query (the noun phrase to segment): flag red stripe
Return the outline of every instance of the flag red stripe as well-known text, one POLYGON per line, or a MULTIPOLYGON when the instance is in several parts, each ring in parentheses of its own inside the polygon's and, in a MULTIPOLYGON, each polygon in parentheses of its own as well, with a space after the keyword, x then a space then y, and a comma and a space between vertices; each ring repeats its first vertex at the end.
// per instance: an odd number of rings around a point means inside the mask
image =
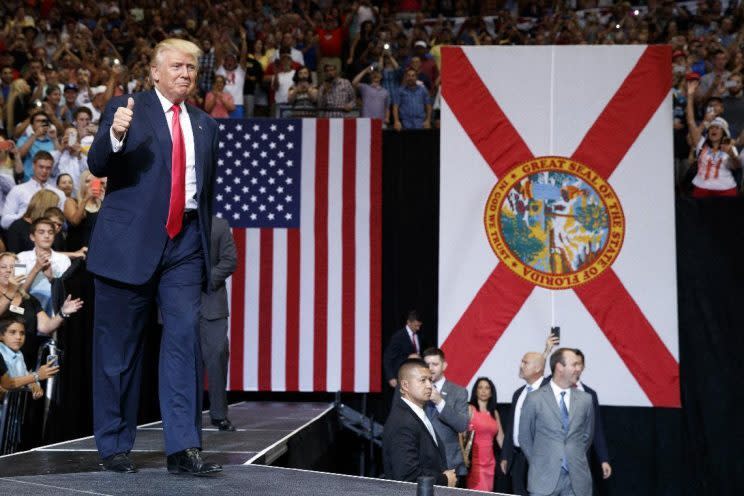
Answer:
POLYGON ((341 371, 341 391, 354 392, 355 366, 355 309, 356 293, 355 289, 356 269, 355 231, 356 223, 356 119, 344 119, 342 178, 342 255, 341 334, 341 371))
POLYGON ((533 158, 532 152, 492 96, 462 49, 457 47, 443 47, 441 52, 443 73, 441 81, 443 97, 462 127, 498 178, 520 162, 533 158))
POLYGON ((594 280, 584 285, 574 288, 576 294, 585 306, 655 407, 680 407, 679 367, 676 360, 669 351, 611 267, 594 280))
POLYGON ((259 280, 258 335, 259 339, 258 350, 258 391, 271 391, 272 337, 272 301, 273 279, 273 230, 269 229, 260 229, 259 280))
POLYGON ((245 262, 246 250, 246 233, 244 228, 234 228, 232 232, 237 254, 237 264, 236 269, 232 276, 231 283, 230 328, 230 390, 244 390, 243 374, 244 370, 244 363, 245 295, 246 266, 245 262))
POLYGON ((671 46, 666 45, 648 47, 578 146, 572 157, 576 161, 586 164, 605 178, 609 178, 650 120, 661 104, 668 96, 672 83, 672 74, 669 70, 669 60, 671 60, 671 46))
POLYGON ((287 288, 286 311, 286 341, 285 364, 285 391, 299 391, 299 331, 300 277, 300 229, 287 229, 287 288))
POLYGON ((534 285, 519 277, 503 264, 499 263, 493 271, 443 343, 442 348, 446 355, 448 364, 447 377, 457 384, 468 384, 502 335, 533 290, 534 285))
POLYGON ((328 222, 329 158, 329 119, 317 119, 316 124, 315 196, 314 229, 315 242, 314 307, 314 312, 313 387, 314 391, 326 391, 327 359, 328 267, 328 222))
POLYGON ((370 208, 370 265, 369 269, 370 277, 370 300, 369 304, 370 312, 369 334, 370 366, 370 392, 381 392, 381 273, 381 225, 382 191, 382 130, 381 121, 376 119, 371 121, 371 145, 370 149, 371 161, 369 200, 370 208))

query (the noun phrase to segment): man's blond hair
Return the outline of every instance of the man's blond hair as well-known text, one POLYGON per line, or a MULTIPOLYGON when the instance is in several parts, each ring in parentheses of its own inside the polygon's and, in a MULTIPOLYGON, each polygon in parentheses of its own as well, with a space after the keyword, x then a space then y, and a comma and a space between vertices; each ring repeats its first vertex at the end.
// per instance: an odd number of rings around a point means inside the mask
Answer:
POLYGON ((154 48, 151 63, 152 67, 158 65, 161 61, 163 53, 167 51, 176 51, 190 55, 194 58, 195 64, 198 64, 198 60, 203 52, 197 45, 190 41, 177 38, 168 38, 158 43, 154 48))

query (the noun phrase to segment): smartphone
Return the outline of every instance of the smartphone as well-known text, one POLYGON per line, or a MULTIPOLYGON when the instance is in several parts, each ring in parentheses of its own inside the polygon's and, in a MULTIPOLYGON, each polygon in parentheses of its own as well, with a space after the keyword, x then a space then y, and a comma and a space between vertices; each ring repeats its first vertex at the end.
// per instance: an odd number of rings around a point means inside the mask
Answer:
POLYGON ((51 367, 55 367, 59 366, 58 355, 49 355, 47 358, 46 364, 51 367))
POLYGON ((101 194, 101 185, 102 187, 101 179, 97 178, 91 181, 90 190, 91 188, 91 193, 94 197, 99 198, 101 194))
POLYGON ((560 327, 558 326, 553 326, 555 327, 551 327, 550 333, 560 340, 560 327))
POLYGON ((15 264, 14 267, 14 275, 17 277, 21 276, 25 276, 27 273, 25 264, 15 264))
POLYGON ((73 146, 77 144, 78 133, 76 129, 70 129, 68 132, 68 144, 69 146, 73 146))

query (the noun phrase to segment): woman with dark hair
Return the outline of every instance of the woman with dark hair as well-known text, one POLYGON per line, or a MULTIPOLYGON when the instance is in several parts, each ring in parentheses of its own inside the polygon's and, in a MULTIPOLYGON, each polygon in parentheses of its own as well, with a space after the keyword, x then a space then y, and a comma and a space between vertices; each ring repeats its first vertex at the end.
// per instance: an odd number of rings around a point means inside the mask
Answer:
POLYGON ((499 415, 496 410, 497 400, 496 388, 491 380, 485 377, 478 377, 472 389, 469 408, 471 417, 469 429, 474 431, 471 462, 467 479, 467 488, 488 491, 493 491, 496 462, 494 447, 494 439, 498 444, 500 448, 503 444, 504 436, 502 429, 499 415))
POLYGON ((697 161, 696 173, 692 181, 693 189, 692 198, 723 197, 737 197, 737 185, 733 171, 741 166, 737 150, 731 139, 728 123, 719 115, 719 111, 712 105, 708 105, 704 120, 700 125, 695 122, 693 100, 700 81, 693 80, 687 82, 687 94, 686 116, 691 144, 695 146, 695 153, 697 161), (703 133, 707 125, 707 135, 703 133))
POLYGON ((312 83, 311 72, 307 67, 304 66, 297 69, 293 77, 293 84, 288 91, 288 103, 292 105, 293 110, 292 117, 313 117, 318 95, 318 88, 312 83))

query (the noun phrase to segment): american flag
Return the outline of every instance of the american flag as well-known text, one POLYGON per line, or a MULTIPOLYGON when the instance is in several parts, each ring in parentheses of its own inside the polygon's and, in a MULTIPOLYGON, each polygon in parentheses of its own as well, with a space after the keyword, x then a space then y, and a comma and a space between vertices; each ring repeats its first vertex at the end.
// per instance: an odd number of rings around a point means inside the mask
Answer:
POLYGON ((220 120, 220 137, 214 211, 231 224, 240 262, 228 285, 231 314, 229 321, 230 357, 228 389, 251 391, 336 391, 363 392, 380 390, 381 181, 381 123, 366 119, 261 119, 253 120, 220 120))

